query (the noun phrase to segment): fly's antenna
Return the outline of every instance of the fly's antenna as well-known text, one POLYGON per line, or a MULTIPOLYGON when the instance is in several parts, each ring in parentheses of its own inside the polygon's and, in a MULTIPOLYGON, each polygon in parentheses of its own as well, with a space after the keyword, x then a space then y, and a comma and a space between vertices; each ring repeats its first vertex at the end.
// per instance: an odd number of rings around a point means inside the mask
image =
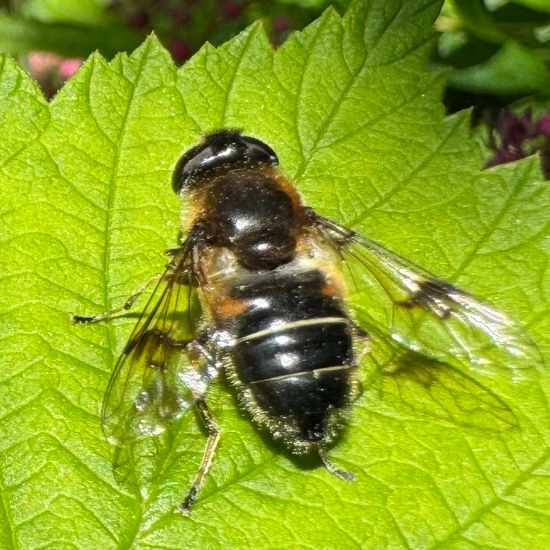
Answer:
POLYGON ((340 479, 348 482, 352 482, 356 480, 356 476, 354 473, 339 468, 328 458, 326 450, 323 446, 319 445, 318 449, 318 453, 321 460, 328 471, 340 479))

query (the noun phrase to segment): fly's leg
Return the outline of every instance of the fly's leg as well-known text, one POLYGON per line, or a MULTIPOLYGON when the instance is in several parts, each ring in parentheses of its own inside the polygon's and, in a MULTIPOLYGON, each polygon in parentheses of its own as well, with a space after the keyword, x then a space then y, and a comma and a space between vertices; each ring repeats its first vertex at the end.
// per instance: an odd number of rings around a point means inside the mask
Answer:
POLYGON ((149 287, 151 283, 158 281, 163 277, 164 273, 158 273, 141 285, 133 292, 122 306, 109 310, 97 315, 91 316, 83 316, 72 314, 70 316, 71 324, 87 324, 96 323, 111 319, 124 312, 130 310, 141 294, 149 287))
MULTIPOLYGON (((369 350, 371 339, 367 331, 351 319, 349 320, 353 337, 353 345, 355 360, 354 362, 355 370, 360 366, 365 356, 369 350)), ((359 380, 357 375, 353 372, 351 379, 351 386, 349 396, 350 402, 354 402, 363 394, 363 383, 359 380)))
POLYGON ((351 482, 355 481, 356 477, 354 473, 342 469, 338 467, 328 458, 326 450, 323 446, 318 446, 318 453, 321 460, 328 471, 340 479, 347 482, 351 482))
POLYGON ((360 326, 354 323, 352 326, 355 339, 357 343, 356 349, 357 361, 358 366, 363 359, 365 355, 370 349, 371 339, 367 331, 360 326))
POLYGON ((204 399, 200 398, 196 403, 202 421, 208 432, 208 439, 205 448, 204 454, 198 471, 194 481, 188 493, 183 501, 178 507, 178 511, 185 515, 189 515, 191 508, 196 501, 210 469, 220 437, 220 431, 216 422, 210 412, 204 399))

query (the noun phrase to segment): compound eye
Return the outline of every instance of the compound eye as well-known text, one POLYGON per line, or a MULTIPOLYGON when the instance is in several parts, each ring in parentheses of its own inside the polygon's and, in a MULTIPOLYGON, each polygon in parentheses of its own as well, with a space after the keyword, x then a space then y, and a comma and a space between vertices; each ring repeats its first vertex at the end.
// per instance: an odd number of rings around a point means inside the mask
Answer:
POLYGON ((172 180, 172 185, 175 192, 180 193, 184 188, 188 189, 197 184, 204 175, 223 167, 229 169, 263 163, 274 166, 278 164, 277 154, 267 145, 254 137, 244 136, 234 131, 223 130, 207 136, 202 144, 194 147, 185 153, 178 162, 172 180))
POLYGON ((252 137, 246 136, 242 136, 242 140, 246 147, 245 155, 247 160, 252 163, 260 162, 272 165, 278 165, 278 158, 274 150, 262 141, 252 137))
POLYGON ((190 187, 201 174, 223 164, 223 159, 228 157, 229 151, 219 151, 211 145, 205 143, 194 147, 188 151, 181 157, 176 166, 173 176, 172 183, 173 189, 177 194, 185 187, 190 187))

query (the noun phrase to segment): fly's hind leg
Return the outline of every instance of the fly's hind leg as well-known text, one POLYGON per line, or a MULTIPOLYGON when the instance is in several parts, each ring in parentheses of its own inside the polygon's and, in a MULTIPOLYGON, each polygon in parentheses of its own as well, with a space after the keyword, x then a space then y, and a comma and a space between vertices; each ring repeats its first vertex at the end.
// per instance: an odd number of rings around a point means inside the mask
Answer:
POLYGON ((352 321, 352 331, 354 339, 355 345, 355 351, 357 358, 357 364, 359 365, 365 355, 370 349, 371 339, 367 331, 359 325, 352 321))
POLYGON ((321 460, 328 471, 333 475, 344 481, 348 482, 352 482, 356 480, 356 477, 354 473, 340 468, 335 465, 328 457, 326 450, 321 444, 318 448, 318 453, 321 460))
POLYGON ((131 309, 141 294, 154 282, 158 281, 163 277, 164 273, 157 273, 133 292, 123 305, 93 316, 83 316, 72 314, 70 314, 70 320, 72 324, 90 324, 100 322, 111 319, 122 313, 131 309))
POLYGON ((212 463, 220 437, 220 430, 215 420, 209 410, 204 398, 199 398, 196 403, 199 413, 208 433, 208 438, 202 460, 200 466, 193 483, 189 491, 183 501, 178 507, 178 511, 185 515, 189 515, 191 508, 196 501, 205 481, 212 464, 212 463))
MULTIPOLYGON (((350 324, 353 337, 353 346, 355 359, 354 366, 358 369, 370 348, 371 339, 367 331, 351 319, 350 324)), ((351 379, 351 386, 349 396, 350 403, 354 402, 363 394, 363 384, 355 373, 351 379)))

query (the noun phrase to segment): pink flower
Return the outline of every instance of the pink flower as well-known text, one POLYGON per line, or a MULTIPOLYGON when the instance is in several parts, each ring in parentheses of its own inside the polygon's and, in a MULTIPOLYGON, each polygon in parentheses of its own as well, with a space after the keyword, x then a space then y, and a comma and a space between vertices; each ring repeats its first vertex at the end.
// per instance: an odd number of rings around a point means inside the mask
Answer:
POLYGON ((63 58, 56 54, 40 51, 33 51, 28 54, 28 62, 31 73, 36 77, 50 71, 56 71, 63 58))
POLYGON ((84 60, 75 58, 65 59, 60 65, 59 68, 59 72, 62 79, 65 80, 73 76, 82 64, 84 60))

